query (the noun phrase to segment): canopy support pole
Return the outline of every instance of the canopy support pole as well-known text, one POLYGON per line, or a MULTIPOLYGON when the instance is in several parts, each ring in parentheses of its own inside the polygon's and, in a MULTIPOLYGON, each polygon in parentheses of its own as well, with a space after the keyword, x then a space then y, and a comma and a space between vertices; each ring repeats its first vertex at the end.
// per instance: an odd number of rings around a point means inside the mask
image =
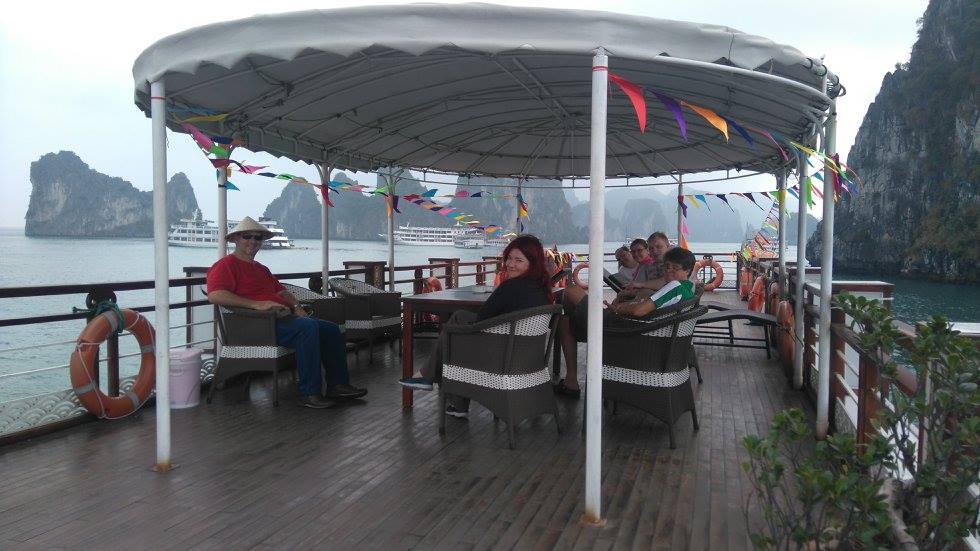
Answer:
POLYGON ((388 167, 387 185, 389 206, 388 221, 388 239, 389 251, 388 260, 388 269, 389 275, 388 280, 388 290, 394 292, 395 288, 394 251, 394 196, 396 192, 396 179, 394 175, 394 168, 388 167))
POLYGON ((799 389, 803 388, 804 320, 804 289, 806 274, 806 230, 807 202, 806 183, 808 176, 807 164, 803 153, 799 152, 797 156, 799 180, 799 196, 797 221, 798 231, 796 267, 796 279, 794 308, 795 348, 793 378, 793 389, 799 389))
POLYGON ((321 271, 322 283, 321 293, 326 294, 329 289, 329 207, 325 198, 328 197, 331 168, 327 163, 322 163, 317 166, 321 181, 321 185, 326 186, 322 188, 321 215, 321 255, 322 267, 321 271))
POLYGON ((227 255, 227 238, 228 228, 227 205, 227 167, 222 167, 217 169, 218 174, 217 178, 218 182, 218 218, 217 223, 218 249, 217 251, 219 260, 227 255))
POLYGON ((156 396, 156 472, 166 472, 172 468, 171 447, 171 417, 169 391, 170 374, 169 357, 169 293, 168 226, 166 197, 167 177, 166 126, 166 101, 164 80, 150 83, 151 111, 153 199, 155 324, 156 396))
POLYGON ((583 522, 595 524, 601 523, 601 483, 602 365, 603 329, 602 320, 604 240, 604 188, 606 169, 606 157, 608 58, 604 49, 600 47, 596 50, 593 58, 592 89, 590 192, 589 275, 588 313, 587 375, 586 436, 585 509, 583 522))
MULTIPOLYGON (((816 438, 823 440, 828 433, 830 409, 831 345, 830 327, 833 278, 833 252, 835 201, 835 175, 829 164, 825 162, 824 175, 824 184, 820 290, 818 362, 819 367, 818 376, 816 430, 816 438)), ((836 152, 836 100, 832 100, 828 117, 825 126, 824 153, 827 157, 832 157, 836 152)))
POLYGON ((684 193, 683 179, 682 175, 679 175, 677 185, 677 202, 676 206, 677 214, 677 222, 676 226, 677 236, 677 245, 682 247, 686 245, 686 241, 683 236, 683 212, 680 203, 680 199, 684 193))
POLYGON ((788 292, 786 273, 786 244, 787 240, 786 231, 786 191, 787 169, 782 169, 777 175, 777 195, 780 205, 778 221, 778 282, 781 298, 787 296, 788 292))

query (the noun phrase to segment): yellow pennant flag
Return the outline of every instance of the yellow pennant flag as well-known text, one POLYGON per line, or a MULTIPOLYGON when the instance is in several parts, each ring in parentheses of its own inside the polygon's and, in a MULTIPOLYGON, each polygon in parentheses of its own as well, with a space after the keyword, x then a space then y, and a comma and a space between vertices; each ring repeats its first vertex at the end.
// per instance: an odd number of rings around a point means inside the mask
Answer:
POLYGON ((228 117, 228 114, 219 114, 215 115, 204 115, 194 116, 183 120, 182 123, 205 122, 216 122, 221 121, 228 117))
POLYGON ((729 141, 728 126, 726 121, 712 110, 681 101, 681 104, 691 109, 697 113, 708 122, 717 129, 724 135, 726 142, 729 141))

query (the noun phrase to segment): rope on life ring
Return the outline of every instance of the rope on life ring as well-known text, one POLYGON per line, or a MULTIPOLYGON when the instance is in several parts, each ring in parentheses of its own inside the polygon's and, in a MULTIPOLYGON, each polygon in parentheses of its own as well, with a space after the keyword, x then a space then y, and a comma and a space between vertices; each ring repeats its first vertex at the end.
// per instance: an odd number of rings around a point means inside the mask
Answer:
POLYGON ((583 289, 588 290, 588 283, 580 280, 579 275, 580 271, 589 267, 588 262, 582 262, 575 267, 572 273, 572 278, 575 285, 583 289))
POLYGON ((738 289, 741 300, 747 300, 749 296, 752 284, 751 273, 747 267, 743 267, 739 275, 738 282, 738 289))
POLYGON ((749 309, 758 312, 762 312, 765 300, 765 276, 758 276, 755 280, 751 291, 749 295, 748 305, 749 309))
POLYGON ((444 289, 441 282, 437 277, 431 276, 426 279, 422 289, 420 293, 425 293, 441 291, 444 289))
POLYGON ((698 274, 702 268, 709 266, 714 270, 715 275, 712 280, 704 285, 704 289, 706 292, 710 292, 719 287, 724 279, 724 272, 722 267, 716 260, 705 258, 696 262, 693 273, 698 274))
POLYGON ((92 319, 80 333, 70 359, 70 378, 73 391, 87 411, 101 418, 112 419, 120 418, 131 414, 144 404, 154 388, 156 375, 154 329, 147 319, 134 310, 124 309, 106 311, 92 319), (103 393, 96 382, 98 366, 97 355, 100 344, 106 341, 111 333, 117 333, 127 329, 136 339, 140 348, 141 359, 140 368, 132 389, 123 392, 123 396, 111 397, 103 393))

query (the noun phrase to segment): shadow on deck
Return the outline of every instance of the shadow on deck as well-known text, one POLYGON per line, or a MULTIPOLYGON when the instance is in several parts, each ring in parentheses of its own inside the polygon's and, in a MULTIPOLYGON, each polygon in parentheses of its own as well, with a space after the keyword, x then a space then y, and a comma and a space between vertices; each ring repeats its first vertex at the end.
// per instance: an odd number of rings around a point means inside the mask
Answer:
MULTIPOLYGON (((336 548, 598 548, 749 549, 742 508, 748 487, 738 466, 746 459, 740 441, 744 435, 765 432, 774 413, 789 407, 806 407, 803 394, 790 390, 776 360, 766 360, 764 350, 699 347, 704 384, 694 383, 701 430, 693 433, 689 415, 676 422, 678 449, 669 450, 665 425, 626 406, 604 416, 602 510, 607 522, 601 529, 581 525, 585 441, 580 435, 583 401, 559 399, 565 433, 558 435, 549 416, 523 423, 517 430, 517 450, 508 450, 506 426, 476 404, 468 421, 449 419, 445 438, 438 437, 434 393, 417 392, 414 411, 400 409, 399 362, 395 350, 378 346, 373 367, 365 359, 350 368, 355 382, 371 389, 367 401, 320 412, 296 407, 289 390, 278 408, 272 408, 268 385, 254 384, 248 399, 238 384, 216 394, 214 404, 173 412, 173 455, 178 468, 167 474, 153 474, 155 435, 154 411, 146 410, 124 420, 93 423, 0 449, 3 490, 0 500, 0 548, 87 548, 108 544, 138 548, 258 548, 307 547, 336 548)), ((424 358, 433 341, 419 341, 417 362, 424 358)), ((739 333, 761 333, 759 328, 739 326, 739 333)), ((732 302, 732 293, 713 296, 732 302)))

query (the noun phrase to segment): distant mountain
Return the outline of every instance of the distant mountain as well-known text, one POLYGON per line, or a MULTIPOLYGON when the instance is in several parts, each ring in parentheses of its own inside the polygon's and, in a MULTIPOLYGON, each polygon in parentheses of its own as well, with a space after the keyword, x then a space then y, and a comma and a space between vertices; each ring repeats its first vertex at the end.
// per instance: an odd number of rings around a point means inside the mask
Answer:
MULTIPOLYGON (((93 170, 71 151, 44 154, 31 165, 30 175, 32 190, 25 222, 25 235, 32 237, 153 237, 152 192, 138 190, 131 183, 120 178, 108 176, 93 170)), ((192 186, 184 173, 176 173, 169 182, 167 189, 167 202, 168 220, 173 221, 192 216, 198 205, 192 186)))
MULTIPOLYGON (((964 282, 980 282, 980 108, 977 101, 978 63, 980 59, 980 3, 975 0, 930 0, 909 62, 886 75, 874 103, 869 108, 846 160, 864 182, 858 195, 843 194, 835 214, 834 268, 839 271, 888 275, 899 272, 912 277, 964 282)), ((818 231, 810 240, 808 255, 819 265, 821 235, 818 231)))

